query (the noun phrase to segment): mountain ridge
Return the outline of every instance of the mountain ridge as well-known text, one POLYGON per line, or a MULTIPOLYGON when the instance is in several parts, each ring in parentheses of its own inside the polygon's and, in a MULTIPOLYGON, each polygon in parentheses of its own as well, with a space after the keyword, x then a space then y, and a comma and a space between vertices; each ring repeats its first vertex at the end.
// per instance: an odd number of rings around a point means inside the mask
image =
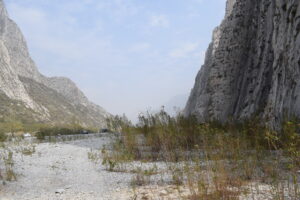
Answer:
POLYGON ((78 89, 75 83, 68 78, 64 77, 47 77, 41 74, 38 69, 33 60, 31 59, 25 39, 21 31, 15 22, 9 18, 7 11, 4 4, 3 0, 0 0, 0 72, 0 91, 7 97, 12 100, 22 102, 27 110, 35 111, 33 112, 36 113, 33 121, 48 123, 66 123, 71 122, 71 119, 78 118, 81 124, 87 126, 104 126, 106 117, 111 115, 101 107, 89 101, 82 91, 78 89), (55 105, 49 106, 42 103, 47 101, 47 99, 52 99, 50 95, 57 97, 57 103, 53 98, 51 102, 55 105), (45 95, 42 99, 36 100, 38 94, 32 90, 34 89, 38 90, 45 95), (62 121, 62 119, 58 120, 52 116, 55 112, 55 116, 58 116, 57 112, 66 119, 62 121), (55 109, 61 106, 60 104, 64 105, 65 111, 62 106, 60 110, 55 109))

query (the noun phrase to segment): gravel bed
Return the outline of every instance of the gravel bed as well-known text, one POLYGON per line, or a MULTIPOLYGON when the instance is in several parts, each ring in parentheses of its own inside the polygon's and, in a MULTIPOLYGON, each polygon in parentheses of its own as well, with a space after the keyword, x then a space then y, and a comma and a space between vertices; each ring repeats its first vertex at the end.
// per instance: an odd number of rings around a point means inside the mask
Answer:
POLYGON ((14 149, 14 170, 17 175, 17 181, 9 182, 5 182, 4 185, 0 185, 0 200, 69 200, 82 199, 86 200, 125 199, 129 199, 129 196, 118 197, 118 191, 129 190, 129 184, 132 177, 131 173, 115 173, 106 171, 100 162, 96 163, 91 162, 88 158, 88 151, 101 149, 104 145, 108 145, 111 138, 104 134, 103 137, 92 137, 88 136, 84 139, 55 143, 40 143, 35 144, 35 152, 31 155, 25 155, 16 149, 22 144, 19 144, 9 148, 14 149))

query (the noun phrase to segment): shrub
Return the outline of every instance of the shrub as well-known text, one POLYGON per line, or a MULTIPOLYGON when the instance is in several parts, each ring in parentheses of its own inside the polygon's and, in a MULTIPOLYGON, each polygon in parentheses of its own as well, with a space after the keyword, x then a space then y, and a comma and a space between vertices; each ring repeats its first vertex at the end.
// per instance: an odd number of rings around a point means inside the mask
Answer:
MULTIPOLYGON (((113 147, 116 152, 111 154, 107 163, 113 168, 120 162, 135 160, 150 161, 159 159, 167 162, 165 163, 181 161, 187 163, 184 167, 180 166, 175 169, 171 169, 172 181, 175 185, 188 185, 192 194, 189 199, 237 199, 249 189, 245 185, 255 182, 269 183, 275 191, 270 191, 270 195, 279 196, 289 196, 295 199, 300 199, 300 185, 297 179, 300 167, 300 146, 299 125, 296 121, 284 123, 282 130, 277 132, 271 130, 266 127, 262 126, 258 118, 254 118, 245 122, 236 124, 232 123, 225 124, 221 124, 215 121, 207 123, 199 124, 195 116, 185 117, 179 114, 174 117, 170 116, 162 109, 159 113, 153 113, 147 112, 139 116, 139 122, 135 125, 133 125, 123 117, 110 122, 122 132, 120 139, 116 141, 113 147), (210 180, 203 180, 203 171, 209 174, 210 180)), ((140 185, 145 182, 139 173, 134 180, 135 185, 140 185)))
POLYGON ((38 132, 36 133, 36 137, 41 140, 45 139, 46 136, 51 136, 68 135, 75 135, 80 134, 84 131, 93 132, 93 130, 87 129, 80 126, 56 126, 52 127, 44 127, 40 128, 38 132))
POLYGON ((4 142, 7 138, 6 134, 4 132, 0 132, 0 142, 4 142))

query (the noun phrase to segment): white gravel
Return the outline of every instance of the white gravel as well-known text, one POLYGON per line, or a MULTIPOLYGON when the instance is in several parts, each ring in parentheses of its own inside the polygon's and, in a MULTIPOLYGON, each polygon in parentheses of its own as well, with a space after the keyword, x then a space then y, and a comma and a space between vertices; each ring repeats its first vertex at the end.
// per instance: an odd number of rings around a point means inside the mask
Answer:
POLYGON ((21 153, 14 153, 14 159, 15 163, 14 167, 18 180, 14 182, 8 182, 4 185, 0 185, 0 200, 74 200, 78 199, 82 200, 129 199, 129 196, 119 196, 117 191, 129 190, 129 185, 132 175, 128 173, 117 173, 107 172, 101 165, 101 160, 97 165, 88 159, 88 153, 93 149, 101 149, 103 145, 108 144, 109 138, 105 137, 91 137, 70 142, 58 143, 46 143, 36 144, 36 152, 31 155, 24 155, 21 153))

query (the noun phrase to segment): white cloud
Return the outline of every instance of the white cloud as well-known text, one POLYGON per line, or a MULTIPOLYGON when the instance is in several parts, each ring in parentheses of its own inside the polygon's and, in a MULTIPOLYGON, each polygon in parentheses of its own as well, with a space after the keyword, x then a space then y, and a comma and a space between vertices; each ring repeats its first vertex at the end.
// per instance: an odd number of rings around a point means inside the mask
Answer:
POLYGON ((10 11, 12 11, 11 13, 13 14, 15 18, 19 19, 19 23, 20 21, 22 25, 26 23, 29 20, 31 24, 35 24, 40 23, 44 21, 46 16, 45 13, 40 10, 32 8, 28 8, 24 9, 25 8, 15 3, 10 3, 12 4, 9 4, 10 11))
POLYGON ((198 49, 199 45, 199 43, 187 43, 183 45, 179 48, 173 49, 169 54, 170 57, 175 58, 182 58, 187 56, 194 52, 198 49))
POLYGON ((168 17, 165 15, 154 15, 150 17, 150 25, 154 27, 161 27, 165 28, 169 26, 170 24, 168 17))
POLYGON ((107 14, 109 16, 113 17, 113 19, 117 21, 121 21, 125 19, 124 18, 131 16, 137 15, 139 12, 141 8, 132 2, 132 0, 104 0, 100 1, 96 1, 94 4, 95 8, 101 12, 103 12, 107 14))
MULTIPOLYGON (((14 19, 19 23, 27 41, 30 41, 29 46, 33 53, 33 56, 46 57, 45 55, 48 55, 47 59, 55 56, 56 64, 60 64, 66 69, 72 70, 71 68, 76 69, 73 65, 64 66, 65 63, 71 61, 78 64, 82 64, 83 66, 96 59, 100 62, 99 54, 106 58, 108 57, 112 57, 115 53, 111 46, 111 39, 109 35, 104 35, 100 32, 103 29, 101 20, 97 20, 95 26, 85 29, 81 28, 78 23, 78 18, 76 18, 69 12, 62 13, 58 12, 56 16, 60 20, 54 20, 55 18, 48 12, 41 7, 36 7, 28 5, 10 3, 12 4, 8 4, 9 8, 14 19)), ((37 62, 42 71, 46 67, 45 60, 41 63, 37 62)), ((75 10, 75 5, 64 4, 64 7, 69 7, 66 5, 69 5, 74 8, 73 13, 75 10)), ((55 73, 54 69, 52 68, 53 73, 55 73)))
POLYGON ((203 3, 205 1, 201 0, 194 0, 195 3, 203 3))
POLYGON ((129 50, 131 52, 136 53, 134 52, 139 52, 144 51, 150 48, 151 45, 149 43, 143 42, 145 43, 138 43, 133 45, 129 50))

